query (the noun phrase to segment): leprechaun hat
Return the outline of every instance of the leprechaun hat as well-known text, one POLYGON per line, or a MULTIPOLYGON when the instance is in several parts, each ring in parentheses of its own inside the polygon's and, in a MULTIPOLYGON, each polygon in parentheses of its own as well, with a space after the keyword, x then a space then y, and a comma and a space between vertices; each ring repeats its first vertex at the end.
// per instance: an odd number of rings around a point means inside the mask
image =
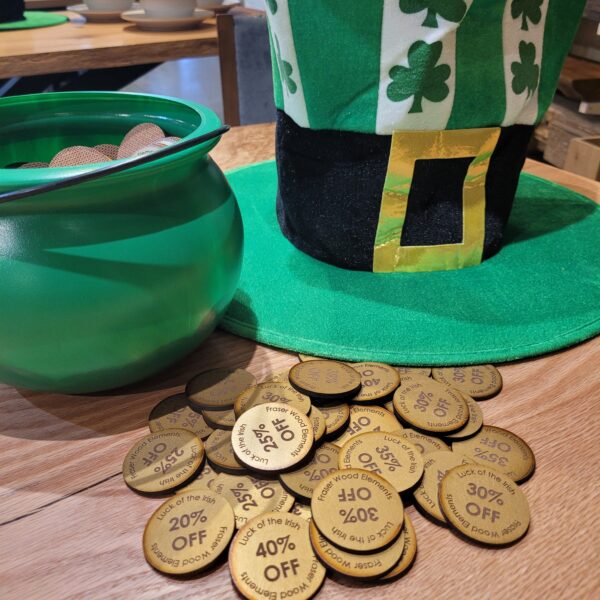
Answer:
POLYGON ((68 20, 66 16, 57 14, 39 11, 24 11, 24 0, 3 0, 0 3, 0 30, 23 29, 37 28, 55 25, 63 23, 68 20))
POLYGON ((520 174, 531 133, 552 100, 562 63, 575 35, 584 0, 379 0, 367 3, 356 0, 268 0, 267 9, 271 37, 277 118, 277 166, 264 165, 230 175, 249 234, 239 295, 223 324, 226 328, 261 341, 309 353, 348 359, 369 359, 411 364, 439 364, 505 360, 552 350, 596 334, 600 329, 600 260, 587 252, 600 233, 598 207, 560 187, 520 174), (571 302, 572 289, 579 291, 576 303, 571 302), (516 194, 515 211, 507 227, 516 194))

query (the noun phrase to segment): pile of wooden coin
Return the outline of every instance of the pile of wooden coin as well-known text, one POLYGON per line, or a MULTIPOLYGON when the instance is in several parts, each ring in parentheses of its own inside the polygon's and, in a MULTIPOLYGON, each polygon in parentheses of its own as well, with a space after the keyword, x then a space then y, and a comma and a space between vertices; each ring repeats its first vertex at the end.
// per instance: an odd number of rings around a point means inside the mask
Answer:
POLYGON ((229 567, 234 584, 245 598, 310 598, 318 591, 328 570, 353 578, 386 582, 403 575, 413 563, 417 549, 416 533, 403 505, 411 501, 428 517, 473 541, 499 547, 518 541, 527 531, 530 519, 527 500, 517 484, 533 474, 536 459, 526 442, 509 431, 484 424, 478 401, 489 398, 501 391, 502 377, 493 365, 446 368, 402 368, 374 362, 346 363, 300 355, 301 362, 258 383, 253 374, 241 369, 215 369, 198 374, 188 384, 184 393, 166 398, 153 409, 148 420, 151 433, 138 441, 126 456, 123 467, 125 483, 137 493, 172 494, 150 517, 142 539, 147 562, 163 574, 186 575, 206 570, 229 548, 229 567))
POLYGON ((65 148, 60 151, 48 162, 30 162, 13 165, 17 168, 39 168, 70 167, 88 164, 102 163, 129 158, 141 157, 177 143, 181 138, 173 136, 167 136, 160 127, 152 123, 141 123, 132 128, 124 137, 120 145, 110 144, 100 144, 93 147, 77 145, 65 148))

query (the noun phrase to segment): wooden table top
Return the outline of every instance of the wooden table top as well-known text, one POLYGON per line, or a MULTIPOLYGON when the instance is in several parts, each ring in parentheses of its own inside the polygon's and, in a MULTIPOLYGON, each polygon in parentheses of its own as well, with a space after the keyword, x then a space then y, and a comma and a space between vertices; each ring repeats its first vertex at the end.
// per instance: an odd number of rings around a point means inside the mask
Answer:
POLYGON ((134 24, 123 21, 115 23, 89 23, 80 15, 67 11, 56 11, 69 16, 70 22, 50 27, 5 31, 0 36, 0 79, 21 76, 36 75, 74 70, 126 66, 167 61, 182 58, 214 55, 218 54, 217 33, 214 19, 208 20, 195 29, 170 32, 149 32, 138 29, 134 24))
POLYGON ((57 8, 61 8, 80 3, 84 3, 76 0, 25 0, 25 6, 26 10, 44 9, 57 8))
MULTIPOLYGON (((125 487, 121 473, 122 460, 132 443, 147 432, 147 415, 161 398, 183 390, 184 383, 199 370, 223 366, 247 368, 259 378, 297 362, 295 355, 216 331, 193 355, 153 379, 119 392, 76 397, 44 394, 0 385, 0 577, 3 600, 133 598, 137 599, 178 598, 238 599, 224 562, 204 576, 189 581, 166 578, 151 569, 144 560, 141 547, 142 532, 147 519, 162 500, 138 496, 125 487)), ((530 443, 537 457, 537 473, 522 486, 531 505, 532 523, 529 532, 522 542, 506 549, 487 549, 469 544, 408 508, 417 533, 419 550, 414 568, 403 578, 386 586, 370 587, 337 578, 327 580, 319 597, 340 600, 352 596, 353 600, 445 597, 458 600, 592 598, 600 585, 600 487, 597 483, 600 460, 600 401, 600 337, 573 348, 536 359, 500 365, 505 387, 499 396, 480 404, 487 423, 509 428, 530 443)), ((273 157, 273 126, 235 128, 224 137, 212 156, 224 169, 273 157)), ((562 182, 598 200, 600 184, 530 161, 526 169, 562 182)))

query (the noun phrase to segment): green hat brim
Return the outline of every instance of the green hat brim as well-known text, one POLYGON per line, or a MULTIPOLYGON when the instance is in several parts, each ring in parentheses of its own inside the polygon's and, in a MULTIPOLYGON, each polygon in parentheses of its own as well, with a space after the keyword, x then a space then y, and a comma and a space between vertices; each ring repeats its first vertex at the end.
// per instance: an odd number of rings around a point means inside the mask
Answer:
POLYGON ((577 193, 542 179, 523 173, 506 235, 506 243, 498 254, 475 267, 452 271, 382 274, 346 270, 315 260, 294 247, 280 232, 275 211, 277 176, 274 161, 228 172, 228 179, 238 199, 245 229, 244 261, 238 291, 221 325, 227 331, 267 344, 307 354, 350 360, 372 360, 404 365, 452 365, 507 361, 538 355, 573 345, 600 333, 600 253, 596 252, 600 233, 600 207, 577 193))
POLYGON ((48 12, 36 11, 24 11, 25 20, 6 23, 0 23, 0 31, 5 30, 12 30, 36 28, 51 26, 61 24, 68 21, 68 17, 63 15, 48 12))

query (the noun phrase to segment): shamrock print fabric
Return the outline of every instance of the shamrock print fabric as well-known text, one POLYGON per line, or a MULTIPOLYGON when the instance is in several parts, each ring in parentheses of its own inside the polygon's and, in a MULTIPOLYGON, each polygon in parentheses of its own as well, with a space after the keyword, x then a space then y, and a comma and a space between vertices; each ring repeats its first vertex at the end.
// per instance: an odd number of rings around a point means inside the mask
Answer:
POLYGON ((267 14, 271 37, 276 105, 302 127, 341 130, 388 135, 397 130, 436 130, 534 124, 540 120, 552 99, 562 64, 577 28, 585 0, 355 0, 267 0, 267 14))

